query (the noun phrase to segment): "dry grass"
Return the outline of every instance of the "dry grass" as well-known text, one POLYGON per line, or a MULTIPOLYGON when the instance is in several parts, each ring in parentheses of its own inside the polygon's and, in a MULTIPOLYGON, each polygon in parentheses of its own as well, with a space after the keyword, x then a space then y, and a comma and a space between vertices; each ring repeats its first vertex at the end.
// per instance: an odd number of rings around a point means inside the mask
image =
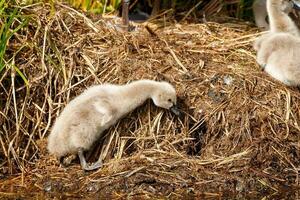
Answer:
POLYGON ((92 16, 88 17, 63 5, 57 4, 55 12, 49 12, 50 8, 46 5, 36 5, 26 8, 24 12, 35 16, 30 25, 16 36, 8 46, 10 53, 24 44, 23 48, 16 56, 15 63, 26 76, 29 82, 26 86, 11 67, 1 74, 1 133, 0 137, 1 147, 0 195, 8 197, 34 197, 38 198, 53 197, 62 198, 71 197, 113 197, 117 198, 136 197, 149 198, 167 196, 171 198, 228 196, 239 194, 253 197, 261 195, 280 196, 280 192, 286 192, 284 198, 296 198, 299 192, 292 193, 291 188, 299 186, 300 152, 300 114, 299 110, 300 98, 298 89, 286 87, 270 78, 260 70, 254 59, 255 55, 251 43, 259 33, 256 29, 244 23, 173 24, 166 21, 139 25, 136 32, 125 33, 111 29, 114 20, 92 16), (90 173, 82 172, 78 163, 66 168, 59 167, 55 159, 49 156, 45 149, 46 138, 55 118, 70 100, 90 85, 106 82, 124 84, 132 80, 143 78, 161 80, 167 80, 176 86, 181 108, 186 113, 178 119, 164 110, 155 107, 150 101, 127 116, 108 131, 106 136, 95 148, 89 157, 91 162, 101 156, 105 163, 103 169, 90 173))

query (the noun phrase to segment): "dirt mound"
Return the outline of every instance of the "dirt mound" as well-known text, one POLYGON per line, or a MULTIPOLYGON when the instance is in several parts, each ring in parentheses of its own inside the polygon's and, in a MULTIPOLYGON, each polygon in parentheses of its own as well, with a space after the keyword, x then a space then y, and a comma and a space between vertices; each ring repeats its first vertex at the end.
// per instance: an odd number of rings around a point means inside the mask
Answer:
MULTIPOLYGON (((26 197, 93 197, 142 197, 147 198, 163 196, 177 198, 229 196, 238 194, 255 197, 289 191, 293 188, 299 187, 300 145, 299 113, 300 97, 298 89, 286 87, 272 79, 257 66, 251 42, 259 35, 257 30, 244 23, 236 23, 176 24, 161 20, 155 22, 138 25, 135 31, 128 33, 114 30, 116 19, 93 16, 86 17, 82 14, 64 5, 58 4, 53 8, 47 5, 37 5, 22 9, 24 13, 32 16, 29 26, 21 31, 11 42, 8 47, 8 53, 15 53, 15 64, 28 80, 28 86, 24 83, 22 78, 13 67, 7 69, 1 76, 1 120, 3 124, 0 128, 1 150, 0 195, 26 197), (157 108, 149 101, 127 116, 116 125, 110 129, 90 154, 89 162, 95 160, 101 155, 105 164, 102 169, 91 173, 82 172, 78 162, 66 168, 59 167, 55 159, 50 157, 45 150, 46 138, 53 122, 65 105, 88 86, 105 82, 124 84, 131 80, 142 79, 168 80, 175 85, 178 92, 179 104, 184 113, 179 119, 164 110, 157 108)), ((291 198, 295 197, 292 191, 290 195, 286 192, 284 198, 291 198)))

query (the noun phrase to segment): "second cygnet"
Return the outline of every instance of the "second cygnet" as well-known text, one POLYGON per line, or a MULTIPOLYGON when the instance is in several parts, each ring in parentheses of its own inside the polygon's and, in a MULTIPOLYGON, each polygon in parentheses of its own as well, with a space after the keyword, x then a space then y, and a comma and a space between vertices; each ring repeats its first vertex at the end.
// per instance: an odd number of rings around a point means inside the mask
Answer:
POLYGON ((292 8, 293 2, 288 0, 267 0, 267 9, 270 20, 270 32, 263 35, 256 39, 254 43, 254 48, 257 52, 257 61, 262 68, 269 74, 274 78, 282 82, 287 85, 292 86, 298 86, 300 83, 300 44, 299 31, 297 27, 288 15, 289 10, 292 8))
POLYGON ((274 78, 282 82, 287 85, 292 86, 299 86, 300 84, 300 38, 299 38, 288 33, 278 33, 276 34, 272 34, 259 38, 259 45, 253 47, 258 49, 257 56, 257 61, 260 66, 269 74, 274 78))

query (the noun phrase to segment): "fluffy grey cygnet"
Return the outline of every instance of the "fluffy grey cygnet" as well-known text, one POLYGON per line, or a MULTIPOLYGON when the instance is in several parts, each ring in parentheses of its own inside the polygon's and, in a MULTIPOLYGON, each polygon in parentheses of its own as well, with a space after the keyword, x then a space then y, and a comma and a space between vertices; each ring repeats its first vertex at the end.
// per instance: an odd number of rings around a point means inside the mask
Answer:
POLYGON ((287 33, 277 33, 279 34, 274 34, 267 37, 261 41, 261 46, 257 54, 257 62, 263 67, 266 72, 274 78, 289 86, 300 86, 300 38, 287 33))
POLYGON ((117 122, 119 119, 139 106, 146 100, 151 98, 156 106, 171 110, 177 114, 176 106, 176 92, 173 86, 166 82, 160 82, 149 80, 139 80, 126 85, 122 85, 104 84, 91 87, 75 98, 66 106, 60 115, 56 120, 48 139, 48 151, 59 159, 64 156, 72 154, 78 154, 82 168, 85 170, 92 170, 102 167, 102 162, 100 158, 97 162, 91 164, 87 164, 83 152, 89 150, 95 141, 102 136, 103 132, 117 122))
POLYGON ((280 32, 289 33, 295 36, 299 36, 300 34, 298 28, 294 22, 290 17, 288 14, 291 12, 294 6, 294 1, 288 0, 267 0, 267 10, 269 18, 270 28, 270 32, 273 33, 278 33, 280 32))
POLYGON ((292 86, 298 86, 300 83, 300 42, 299 31, 296 25, 288 15, 289 10, 291 10, 292 6, 292 1, 286 0, 267 0, 267 8, 270 20, 270 32, 263 35, 258 38, 254 43, 254 48, 257 52, 257 57, 256 59, 260 66, 270 75, 274 78, 282 82, 287 85, 292 86))

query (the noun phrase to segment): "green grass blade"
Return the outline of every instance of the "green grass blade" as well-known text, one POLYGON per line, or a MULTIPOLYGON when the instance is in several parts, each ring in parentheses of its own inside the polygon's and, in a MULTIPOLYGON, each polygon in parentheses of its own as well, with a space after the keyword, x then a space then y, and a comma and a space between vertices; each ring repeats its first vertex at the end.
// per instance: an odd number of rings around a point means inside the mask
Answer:
POLYGON ((29 83, 27 79, 24 74, 20 71, 18 67, 14 66, 14 68, 19 76, 21 77, 27 87, 29 84, 29 83))
POLYGON ((1 16, 3 12, 6 7, 5 0, 1 0, 0 3, 0 14, 1 16))
POLYGON ((2 19, 4 23, 5 24, 1 26, 0 33, 0 73, 4 68, 4 58, 8 42, 12 36, 22 28, 28 23, 29 19, 30 18, 26 17, 23 19, 19 19, 20 23, 15 28, 11 30, 11 28, 13 24, 16 20, 17 18, 21 18, 22 16, 17 14, 21 11, 17 8, 15 8, 11 14, 7 16, 2 17, 1 19, 2 19))

